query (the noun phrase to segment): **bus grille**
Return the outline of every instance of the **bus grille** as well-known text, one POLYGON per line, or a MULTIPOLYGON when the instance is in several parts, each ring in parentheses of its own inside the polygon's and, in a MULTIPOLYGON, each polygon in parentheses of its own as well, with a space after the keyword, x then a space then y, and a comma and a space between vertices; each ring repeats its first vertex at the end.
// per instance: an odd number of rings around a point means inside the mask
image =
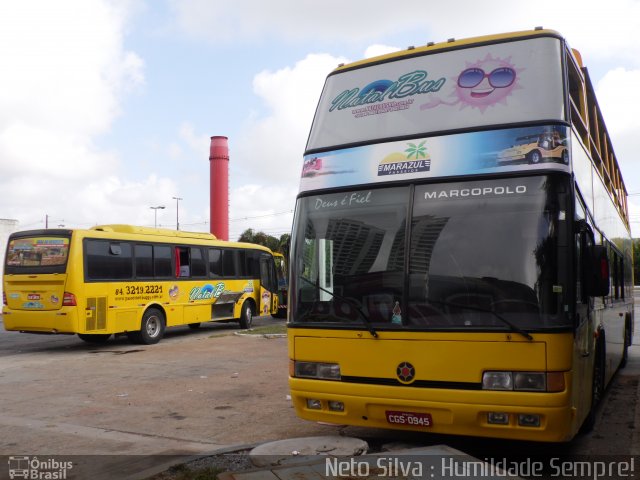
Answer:
POLYGON ((90 313, 86 319, 86 331, 95 330, 102 330, 106 329, 106 297, 87 298, 87 309, 90 313))

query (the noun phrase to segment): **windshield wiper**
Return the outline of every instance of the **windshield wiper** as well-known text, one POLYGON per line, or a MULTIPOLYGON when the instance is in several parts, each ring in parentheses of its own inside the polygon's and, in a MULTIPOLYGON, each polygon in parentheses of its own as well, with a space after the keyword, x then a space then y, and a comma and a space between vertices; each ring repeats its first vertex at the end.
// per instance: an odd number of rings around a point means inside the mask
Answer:
POLYGON ((348 303, 354 307, 359 314, 363 321, 363 323, 369 332, 374 338, 378 338, 378 335, 367 316, 362 310, 356 301, 347 297, 343 297, 322 287, 321 287, 314 282, 308 279, 301 275, 298 277, 313 286, 339 300, 344 301, 348 303))
POLYGON ((449 306, 476 311, 484 313, 489 313, 493 315, 506 325, 510 327, 512 331, 519 334, 524 337, 529 341, 533 341, 533 337, 526 331, 522 329, 515 324, 493 310, 484 309, 484 308, 458 304, 442 301, 427 299, 431 303, 435 303, 444 305, 449 306))

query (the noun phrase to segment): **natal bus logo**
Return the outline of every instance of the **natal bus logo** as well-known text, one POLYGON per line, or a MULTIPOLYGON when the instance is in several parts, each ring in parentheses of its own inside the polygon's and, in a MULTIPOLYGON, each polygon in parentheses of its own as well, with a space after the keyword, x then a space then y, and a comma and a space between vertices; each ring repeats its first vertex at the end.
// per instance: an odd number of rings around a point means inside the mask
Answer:
POLYGON ((431 161, 430 155, 427 153, 425 145, 426 140, 417 145, 413 143, 408 143, 408 148, 404 151, 406 154, 398 152, 390 154, 379 163, 378 170, 378 176, 424 172, 430 171, 431 161))
POLYGON ((382 79, 372 82, 361 88, 347 89, 334 98, 329 109, 330 113, 336 109, 340 110, 359 106, 381 102, 388 100, 400 99, 416 95, 429 93, 439 91, 446 82, 446 78, 441 78, 437 80, 427 79, 428 75, 426 71, 422 70, 416 70, 400 76, 396 81, 382 79))
POLYGON ((190 291, 189 298, 190 301, 199 300, 206 300, 214 298, 218 298, 223 293, 225 286, 222 281, 214 286, 210 284, 207 284, 201 287, 195 287, 190 291))

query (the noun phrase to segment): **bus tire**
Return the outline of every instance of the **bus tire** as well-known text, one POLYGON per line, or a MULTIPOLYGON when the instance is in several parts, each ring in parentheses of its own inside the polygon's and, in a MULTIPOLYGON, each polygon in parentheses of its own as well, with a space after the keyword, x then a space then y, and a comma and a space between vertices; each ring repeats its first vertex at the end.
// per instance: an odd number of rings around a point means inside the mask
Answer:
POLYGON ((95 344, 103 344, 107 342, 111 336, 111 334, 81 334, 77 334, 80 339, 88 343, 95 344))
POLYGON ((239 320, 239 324, 241 329, 247 329, 251 328, 252 323, 254 314, 255 313, 254 309, 253 304, 250 300, 245 300, 242 306, 239 320))
POLYGON ((128 332, 129 339, 134 343, 149 345, 158 343, 163 338, 166 323, 162 311, 156 308, 149 308, 144 313, 141 322, 141 330, 133 332, 128 332))
POLYGON ((592 380, 592 390, 591 407, 583 424, 581 429, 582 433, 587 433, 593 430, 595 426, 597 410, 598 406, 604 395, 605 383, 605 360, 604 343, 600 342, 596 349, 592 380))

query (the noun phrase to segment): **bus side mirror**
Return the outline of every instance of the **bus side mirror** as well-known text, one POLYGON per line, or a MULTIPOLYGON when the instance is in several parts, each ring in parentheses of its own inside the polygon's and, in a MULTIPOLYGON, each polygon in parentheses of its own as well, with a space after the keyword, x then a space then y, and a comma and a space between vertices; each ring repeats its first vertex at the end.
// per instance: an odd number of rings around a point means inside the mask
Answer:
POLYGON ((609 264, 606 247, 599 245, 594 245, 590 247, 589 255, 588 268, 586 278, 586 292, 588 296, 599 297, 608 295, 610 290, 610 285, 609 264))

